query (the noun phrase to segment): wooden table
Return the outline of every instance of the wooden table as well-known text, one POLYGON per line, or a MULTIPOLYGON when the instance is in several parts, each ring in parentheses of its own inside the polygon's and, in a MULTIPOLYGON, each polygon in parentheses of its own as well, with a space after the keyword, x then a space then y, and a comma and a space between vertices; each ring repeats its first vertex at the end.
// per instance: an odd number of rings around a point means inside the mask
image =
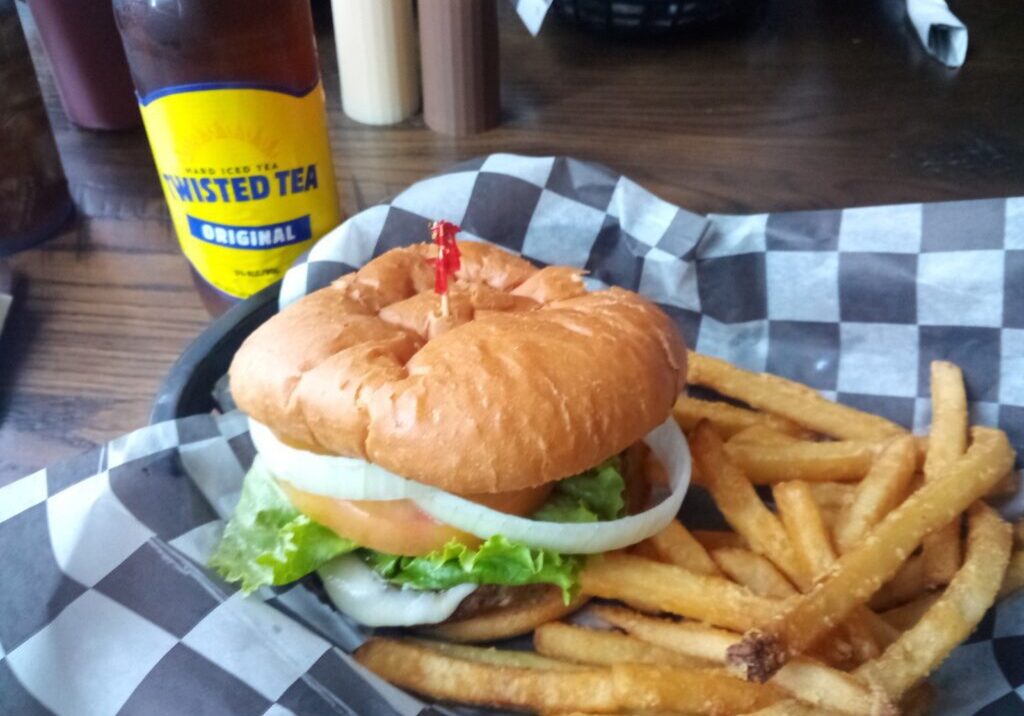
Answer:
MULTIPOLYGON (((319 31, 339 188, 349 213, 384 199, 413 181, 453 162, 493 151, 571 155, 610 164, 671 201, 700 212, 749 212, 1024 194, 1024 5, 996 0, 953 4, 971 32, 971 49, 964 69, 950 71, 925 55, 906 22, 899 0, 841 3, 776 0, 762 25, 743 33, 683 41, 641 42, 610 41, 550 22, 536 40, 504 9, 502 34, 503 124, 498 130, 458 141, 429 133, 418 119, 396 128, 368 128, 352 122, 340 113, 333 45, 326 22, 319 31)), ((146 423, 155 389, 173 360, 209 320, 201 307, 172 233, 144 135, 140 132, 103 134, 77 130, 62 115, 44 59, 41 70, 48 106, 81 218, 56 240, 9 261, 21 281, 0 347, 0 484, 146 423)))

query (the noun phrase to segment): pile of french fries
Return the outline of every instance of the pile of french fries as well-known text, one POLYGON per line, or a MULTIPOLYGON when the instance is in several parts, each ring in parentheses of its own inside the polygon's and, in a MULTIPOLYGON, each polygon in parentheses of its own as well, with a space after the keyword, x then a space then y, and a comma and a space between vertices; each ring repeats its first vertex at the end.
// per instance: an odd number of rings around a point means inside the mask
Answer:
POLYGON ((776 376, 751 373, 706 356, 690 354, 689 381, 747 406, 681 396, 674 411, 694 454, 694 481, 709 492, 732 530, 692 532, 679 522, 629 551, 590 560, 582 576, 582 596, 594 598, 570 623, 551 621, 534 631, 534 653, 411 639, 371 639, 356 654, 361 663, 396 685, 438 699, 556 714, 843 714, 854 716, 927 713, 933 695, 924 680, 973 629, 996 599, 1024 586, 1024 524, 1008 525, 982 498, 1015 490, 1014 451, 1001 430, 969 426, 962 371, 948 362, 931 364, 932 426, 928 438, 915 437, 887 419, 827 401, 810 388, 776 376))

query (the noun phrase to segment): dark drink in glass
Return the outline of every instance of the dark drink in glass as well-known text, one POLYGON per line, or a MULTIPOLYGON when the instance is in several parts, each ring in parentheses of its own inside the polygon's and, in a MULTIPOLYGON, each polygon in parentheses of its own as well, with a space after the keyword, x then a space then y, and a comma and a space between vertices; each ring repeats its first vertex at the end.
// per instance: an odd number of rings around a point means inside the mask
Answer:
POLYGON ((61 101, 70 121, 79 126, 90 129, 109 130, 131 129, 140 126, 141 121, 126 60, 118 35, 110 0, 28 0, 28 4, 50 63, 61 101))
POLYGON ((73 213, 73 206, 57 150, 42 100, 35 72, 13 0, 0 0, 0 255, 9 254, 37 243, 55 234, 73 213))

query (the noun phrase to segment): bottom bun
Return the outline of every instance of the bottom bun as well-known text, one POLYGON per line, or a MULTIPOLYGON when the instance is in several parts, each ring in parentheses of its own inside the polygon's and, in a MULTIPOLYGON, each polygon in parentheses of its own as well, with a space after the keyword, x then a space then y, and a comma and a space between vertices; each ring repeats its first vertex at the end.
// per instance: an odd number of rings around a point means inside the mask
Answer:
POLYGON ((490 585, 481 587, 463 601, 451 618, 440 624, 417 629, 420 633, 456 642, 479 642, 499 640, 528 633, 540 625, 563 617, 579 609, 588 599, 584 597, 578 597, 569 604, 565 604, 561 589, 551 585, 539 584, 523 586, 498 586, 490 585))

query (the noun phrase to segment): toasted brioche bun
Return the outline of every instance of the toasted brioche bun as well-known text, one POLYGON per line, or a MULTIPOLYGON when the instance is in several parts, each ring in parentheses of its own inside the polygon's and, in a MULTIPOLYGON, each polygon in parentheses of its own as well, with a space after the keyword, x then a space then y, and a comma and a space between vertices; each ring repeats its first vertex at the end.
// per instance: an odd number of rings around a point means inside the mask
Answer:
POLYGON ((537 268, 497 247, 478 243, 460 243, 462 266, 451 289, 451 316, 442 319, 433 289, 432 247, 427 243, 389 251, 357 271, 285 308, 251 335, 236 354, 230 370, 231 389, 238 406, 286 442, 310 450, 365 459, 408 478, 460 494, 494 493, 533 487, 583 471, 628 447, 665 420, 684 382, 686 350, 674 323, 651 303, 632 292, 614 288, 587 294, 579 270, 565 267, 537 268))

